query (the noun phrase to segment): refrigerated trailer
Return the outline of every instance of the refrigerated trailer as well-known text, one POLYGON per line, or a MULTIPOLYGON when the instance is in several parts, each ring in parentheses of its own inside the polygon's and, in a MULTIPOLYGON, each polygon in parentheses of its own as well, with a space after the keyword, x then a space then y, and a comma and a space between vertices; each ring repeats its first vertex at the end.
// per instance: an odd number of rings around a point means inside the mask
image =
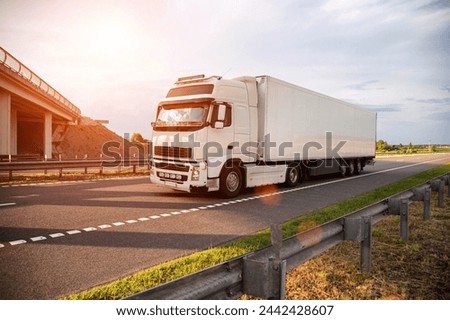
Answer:
POLYGON ((376 143, 376 114, 358 106, 267 76, 226 79, 216 76, 207 77, 199 75, 179 78, 158 106, 156 119, 152 124, 153 129, 150 180, 154 183, 176 189, 191 192, 203 190, 208 191, 219 191, 226 197, 236 197, 243 188, 274 184, 283 184, 291 188, 310 176, 337 173, 345 177, 360 173, 364 167, 374 162, 376 143))

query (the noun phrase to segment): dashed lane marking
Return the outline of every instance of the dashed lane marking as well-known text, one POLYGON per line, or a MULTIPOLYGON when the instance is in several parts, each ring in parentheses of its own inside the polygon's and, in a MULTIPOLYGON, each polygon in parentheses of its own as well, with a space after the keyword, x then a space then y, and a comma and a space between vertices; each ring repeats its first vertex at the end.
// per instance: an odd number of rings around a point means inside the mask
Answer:
POLYGON ((164 213, 159 215, 162 217, 169 217, 173 215, 169 213, 168 213, 164 213))
POLYGON ((23 244, 27 243, 27 241, 22 239, 19 240, 11 241, 8 243, 12 246, 23 244))
POLYGON ((61 233, 52 233, 54 234, 50 234, 48 235, 52 238, 57 238, 65 236, 65 234, 61 233))
POLYGON ((83 233, 79 230, 70 230, 65 232, 70 235, 71 235, 83 233))
POLYGON ((33 237, 29 239, 34 242, 46 240, 47 238, 43 236, 36 236, 38 237, 33 237))

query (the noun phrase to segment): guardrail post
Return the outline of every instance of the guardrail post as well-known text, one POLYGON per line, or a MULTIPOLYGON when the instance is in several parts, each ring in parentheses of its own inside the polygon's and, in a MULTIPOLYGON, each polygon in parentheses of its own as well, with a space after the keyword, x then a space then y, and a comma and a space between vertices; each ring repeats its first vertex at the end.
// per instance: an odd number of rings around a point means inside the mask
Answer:
POLYGON ((254 296, 269 299, 276 299, 280 300, 285 298, 286 268, 286 260, 281 260, 282 235, 281 226, 279 225, 271 225, 272 251, 273 257, 258 259, 251 255, 244 257, 243 280, 243 292, 254 296))
POLYGON ((447 174, 446 177, 446 183, 448 187, 447 187, 448 189, 448 193, 447 195, 450 199, 450 174, 447 174))
POLYGON ((424 191, 424 201, 423 199, 424 205, 423 218, 424 220, 428 220, 430 218, 431 206, 431 189, 430 187, 426 187, 424 191))
POLYGON ((400 235, 403 240, 407 241, 409 238, 409 200, 407 199, 401 199, 400 208, 400 235))
POLYGON ((431 189, 429 185, 424 185, 419 187, 412 189, 413 194, 415 195, 410 199, 413 201, 423 201, 423 219, 427 221, 430 217, 431 196, 431 189))
POLYGON ((439 179, 439 183, 438 198, 438 207, 440 208, 444 208, 445 206, 444 199, 445 201, 445 180, 443 179, 439 179))
POLYGON ((371 270, 371 266, 372 244, 372 217, 368 216, 364 216, 362 219, 363 224, 362 229, 363 227, 363 238, 361 242, 360 253, 360 265, 362 273, 369 273, 371 270))
POLYGON ((362 273, 369 273, 371 270, 372 239, 372 216, 362 216, 364 217, 352 218, 344 218, 344 240, 359 241, 360 243, 360 268, 362 273))
POLYGON ((274 298, 280 300, 285 299, 285 294, 286 272, 286 261, 283 262, 281 259, 281 251, 283 239, 282 238, 282 228, 280 224, 276 225, 271 225, 271 238, 273 249, 274 258, 272 262, 272 268, 274 272, 273 290, 274 298))

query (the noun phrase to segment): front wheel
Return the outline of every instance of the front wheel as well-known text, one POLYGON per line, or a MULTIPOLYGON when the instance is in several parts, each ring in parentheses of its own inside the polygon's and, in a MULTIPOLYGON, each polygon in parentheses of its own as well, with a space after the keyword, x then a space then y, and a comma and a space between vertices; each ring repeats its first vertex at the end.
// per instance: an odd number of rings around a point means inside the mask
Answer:
POLYGON ((299 166, 297 165, 292 165, 287 168, 285 181, 284 184, 287 187, 292 187, 296 186, 299 182, 301 174, 301 171, 299 166))
POLYGON ((242 188, 243 183, 242 172, 237 166, 234 166, 230 168, 224 168, 222 173, 220 177, 220 192, 223 196, 227 198, 231 198, 237 196, 240 192, 242 188))

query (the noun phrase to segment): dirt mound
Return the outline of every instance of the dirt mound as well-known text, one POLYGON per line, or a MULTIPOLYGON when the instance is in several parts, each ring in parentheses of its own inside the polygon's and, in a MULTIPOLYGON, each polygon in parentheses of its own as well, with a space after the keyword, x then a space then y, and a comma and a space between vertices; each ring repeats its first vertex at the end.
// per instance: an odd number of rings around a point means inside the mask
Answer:
POLYGON ((115 133, 100 123, 89 118, 83 117, 79 124, 67 126, 61 134, 61 139, 54 139, 54 156, 56 153, 56 159, 60 156, 62 160, 71 159, 97 159, 101 158, 105 159, 114 158, 119 154, 123 158, 133 157, 140 158, 146 157, 146 148, 139 147, 131 143, 115 133))

